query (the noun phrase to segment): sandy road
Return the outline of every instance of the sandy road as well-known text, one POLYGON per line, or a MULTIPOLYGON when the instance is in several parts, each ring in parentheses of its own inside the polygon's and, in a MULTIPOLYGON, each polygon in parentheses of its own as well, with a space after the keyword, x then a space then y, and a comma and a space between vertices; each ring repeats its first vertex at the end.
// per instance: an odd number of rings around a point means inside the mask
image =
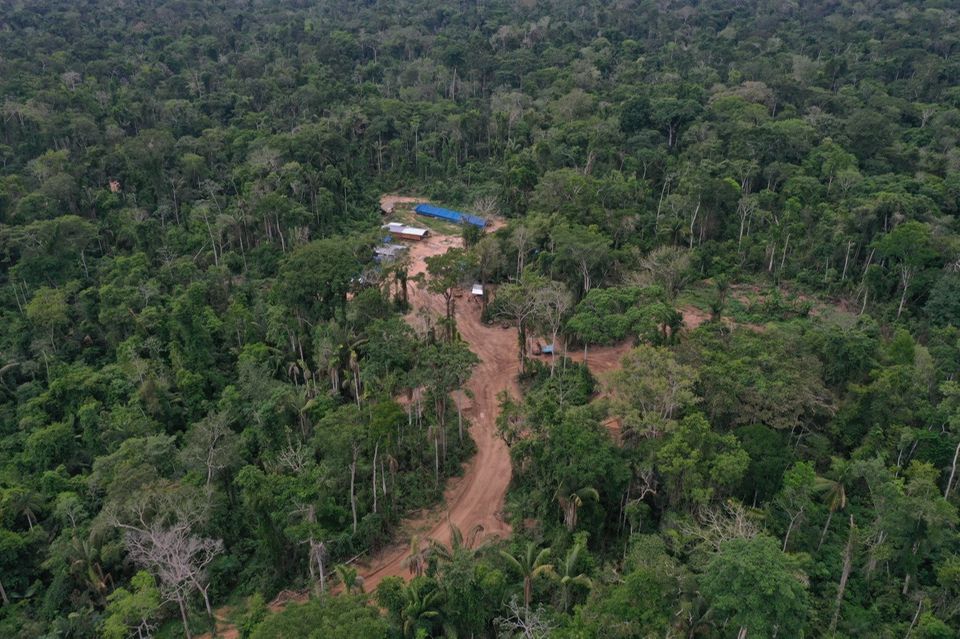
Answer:
MULTIPOLYGON (((456 319, 459 333, 480 360, 466 386, 473 395, 472 399, 459 398, 464 414, 470 421, 470 433, 476 445, 476 453, 465 467, 462 477, 451 479, 445 491, 444 506, 419 519, 405 522, 401 529, 407 537, 414 535, 447 543, 449 539, 449 523, 454 524, 465 532, 478 524, 483 526, 483 537, 508 535, 511 531, 502 514, 506 492, 511 479, 511 461, 506 444, 496 436, 496 417, 498 413, 498 394, 504 390, 519 397, 517 379, 519 367, 516 329, 484 325, 480 320, 480 306, 468 293, 456 299, 456 319)), ((369 592, 386 576, 410 576, 402 561, 410 553, 408 544, 403 542, 383 550, 359 568, 369 592)), ((449 248, 462 245, 460 238, 434 234, 425 240, 411 245, 411 276, 425 272, 427 256, 442 254, 449 248)), ((413 285, 410 290, 410 300, 414 310, 407 318, 414 326, 422 322, 422 311, 426 309, 435 319, 444 313, 442 299, 413 285)))

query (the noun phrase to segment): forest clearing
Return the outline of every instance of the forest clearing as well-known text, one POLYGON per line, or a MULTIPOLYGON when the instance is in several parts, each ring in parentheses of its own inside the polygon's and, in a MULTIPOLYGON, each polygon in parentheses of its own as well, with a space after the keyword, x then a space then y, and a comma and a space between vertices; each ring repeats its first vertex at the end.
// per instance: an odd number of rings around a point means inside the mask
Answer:
POLYGON ((960 7, 948 0, 528 0, 409 0, 286 2, 275 0, 46 0, 3 4, 0 32, 0 638, 26 639, 474 639, 793 638, 960 639, 960 7))

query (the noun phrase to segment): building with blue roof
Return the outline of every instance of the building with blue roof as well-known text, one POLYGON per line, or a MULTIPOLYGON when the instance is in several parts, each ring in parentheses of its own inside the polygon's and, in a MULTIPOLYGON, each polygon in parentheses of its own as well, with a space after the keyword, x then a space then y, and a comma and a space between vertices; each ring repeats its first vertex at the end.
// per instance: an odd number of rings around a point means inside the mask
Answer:
POLYGON ((472 215, 428 204, 419 204, 413 210, 420 215, 446 220, 458 224, 468 223, 482 228, 486 226, 486 220, 472 215))

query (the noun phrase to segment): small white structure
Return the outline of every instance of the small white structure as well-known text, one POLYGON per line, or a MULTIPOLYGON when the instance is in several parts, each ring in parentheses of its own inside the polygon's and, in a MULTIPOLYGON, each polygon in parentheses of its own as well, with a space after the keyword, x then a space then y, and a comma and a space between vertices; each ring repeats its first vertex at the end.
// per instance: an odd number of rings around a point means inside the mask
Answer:
POLYGON ((472 287, 471 293, 475 296, 482 297, 484 296, 484 292, 482 284, 478 283, 474 283, 472 287))
POLYGON ((374 248, 375 259, 380 262, 396 260, 401 255, 407 253, 409 246, 398 244, 385 244, 374 248))
POLYGON ((414 227, 397 222, 390 222, 380 227, 384 230, 387 230, 390 234, 399 238, 418 241, 422 240, 429 235, 429 230, 424 228, 414 227))

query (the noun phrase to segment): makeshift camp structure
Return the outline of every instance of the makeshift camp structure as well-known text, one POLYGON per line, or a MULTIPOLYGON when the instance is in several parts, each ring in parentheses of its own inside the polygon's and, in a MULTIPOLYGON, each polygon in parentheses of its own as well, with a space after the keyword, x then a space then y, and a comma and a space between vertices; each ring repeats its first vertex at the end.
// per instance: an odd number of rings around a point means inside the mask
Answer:
POLYGON ((374 259, 379 263, 390 262, 396 259, 408 251, 408 247, 400 244, 385 244, 374 248, 374 259))
POLYGON ((391 235, 397 238, 418 241, 422 240, 429 235, 429 231, 423 228, 408 226, 404 224, 396 222, 391 222, 382 226, 381 228, 388 231, 391 235))
POLYGON ((483 297, 484 291, 482 284, 476 283, 472 286, 471 292, 473 296, 483 297))
POLYGON ((441 219, 452 222, 456 224, 466 223, 474 225, 482 228, 486 226, 486 221, 481 218, 464 213, 435 206, 428 204, 420 204, 413 209, 419 215, 441 219))

